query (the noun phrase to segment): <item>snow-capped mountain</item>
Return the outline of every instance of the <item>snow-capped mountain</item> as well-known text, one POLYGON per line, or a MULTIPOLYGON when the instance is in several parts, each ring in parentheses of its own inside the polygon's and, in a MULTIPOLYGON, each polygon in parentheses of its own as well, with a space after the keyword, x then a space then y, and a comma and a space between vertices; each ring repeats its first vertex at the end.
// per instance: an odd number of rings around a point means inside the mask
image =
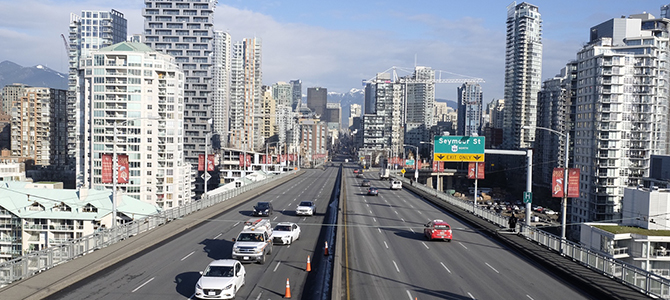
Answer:
POLYGON ((56 71, 42 65, 38 65, 31 67, 24 67, 10 61, 0 62, 0 89, 6 85, 16 83, 21 83, 29 86, 40 87, 47 87, 66 90, 68 88, 67 83, 67 75, 56 71))

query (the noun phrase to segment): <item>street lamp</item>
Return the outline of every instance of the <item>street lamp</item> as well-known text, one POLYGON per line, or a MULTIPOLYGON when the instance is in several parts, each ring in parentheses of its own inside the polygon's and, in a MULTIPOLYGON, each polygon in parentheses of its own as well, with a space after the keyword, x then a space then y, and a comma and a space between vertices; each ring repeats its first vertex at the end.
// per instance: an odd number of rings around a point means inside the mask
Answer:
POLYGON ((418 146, 412 145, 403 144, 404 147, 415 147, 416 151, 415 164, 415 182, 418 183, 418 161, 419 159, 418 146))
POLYGON ((561 212, 562 216, 561 229, 561 238, 563 242, 566 238, 566 222, 567 200, 568 178, 568 168, 569 158, 568 154, 570 139, 569 133, 563 133, 550 128, 535 126, 536 127, 527 126, 523 126, 523 129, 539 129, 548 131, 556 134, 564 138, 565 138, 564 161, 563 192, 563 196, 561 202, 562 209, 561 212))
POLYGON ((162 118, 158 117, 141 117, 139 118, 134 118, 118 123, 114 119, 113 138, 113 169, 112 180, 113 184, 112 203, 112 219, 111 228, 116 227, 117 219, 117 195, 118 173, 118 168, 117 145, 117 132, 118 126, 128 125, 128 122, 145 119, 148 120, 158 120, 162 118))
MULTIPOLYGON (((203 183, 204 189, 203 198, 206 199, 207 195, 208 181, 210 177, 208 169, 209 164, 208 155, 208 141, 211 137, 211 132, 207 132, 205 136, 205 145, 204 166, 203 183)), ((207 122, 211 128, 213 120, 212 118, 211 118, 207 120, 207 122)))

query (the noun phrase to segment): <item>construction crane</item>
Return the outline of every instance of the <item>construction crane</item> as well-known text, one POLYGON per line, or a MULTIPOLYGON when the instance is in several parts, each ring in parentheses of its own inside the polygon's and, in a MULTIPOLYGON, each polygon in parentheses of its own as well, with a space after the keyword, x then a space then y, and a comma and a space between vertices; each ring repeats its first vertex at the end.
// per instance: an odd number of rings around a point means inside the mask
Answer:
MULTIPOLYGON (((403 77, 399 77, 397 72, 398 70, 412 74, 416 69, 405 68, 401 67, 393 66, 380 73, 387 73, 392 72, 392 78, 390 82, 399 83, 428 83, 426 84, 435 83, 481 83, 485 82, 484 79, 462 75, 446 71, 438 70, 432 70, 436 72, 435 79, 420 79, 410 78, 407 76, 403 77), (454 75, 454 76, 465 77, 463 78, 443 78, 442 73, 454 75)), ((374 83, 378 82, 377 76, 370 79, 362 81, 363 86, 369 83, 374 83)))

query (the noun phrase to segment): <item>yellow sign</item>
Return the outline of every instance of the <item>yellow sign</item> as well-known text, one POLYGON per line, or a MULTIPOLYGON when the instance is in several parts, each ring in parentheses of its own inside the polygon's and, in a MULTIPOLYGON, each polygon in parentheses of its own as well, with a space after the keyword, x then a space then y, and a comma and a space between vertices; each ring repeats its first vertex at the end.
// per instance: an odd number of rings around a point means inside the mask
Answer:
POLYGON ((434 161, 460 162, 484 162, 485 155, 481 154, 452 154, 438 153, 434 153, 434 161))
POLYGON ((402 169, 400 172, 403 174, 406 172, 405 169, 402 169))

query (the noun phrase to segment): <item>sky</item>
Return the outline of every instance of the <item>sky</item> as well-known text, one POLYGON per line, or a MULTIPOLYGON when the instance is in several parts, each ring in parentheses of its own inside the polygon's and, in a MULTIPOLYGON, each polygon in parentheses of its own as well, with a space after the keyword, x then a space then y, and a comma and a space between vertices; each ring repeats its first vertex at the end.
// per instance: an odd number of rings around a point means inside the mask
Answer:
MULTIPOLYGON (((408 75, 415 65, 432 67, 443 79, 481 78, 485 102, 503 97, 506 8, 512 1, 465 1, 431 0, 406 1, 348 0, 326 1, 302 0, 219 0, 214 13, 214 28, 229 32, 234 42, 247 38, 257 37, 262 41, 263 83, 267 85, 277 82, 302 79, 304 94, 307 87, 325 87, 330 92, 346 92, 353 88, 361 89, 363 80, 374 78, 377 73, 396 69, 398 76, 408 75)), ((142 11, 144 0, 0 0, 0 61, 8 60, 24 66, 44 65, 61 72, 67 73, 67 53, 60 34, 67 36, 70 13, 78 14, 83 10, 116 10, 122 12, 128 21, 128 34, 142 33, 144 25, 142 11)), ((670 0, 661 1, 653 0, 538 0, 528 2, 538 6, 543 20, 543 80, 554 77, 588 40, 589 28, 612 18, 647 12, 659 18, 661 5, 670 4, 670 0)), ((436 84, 436 98, 455 100, 458 84, 436 84)))

